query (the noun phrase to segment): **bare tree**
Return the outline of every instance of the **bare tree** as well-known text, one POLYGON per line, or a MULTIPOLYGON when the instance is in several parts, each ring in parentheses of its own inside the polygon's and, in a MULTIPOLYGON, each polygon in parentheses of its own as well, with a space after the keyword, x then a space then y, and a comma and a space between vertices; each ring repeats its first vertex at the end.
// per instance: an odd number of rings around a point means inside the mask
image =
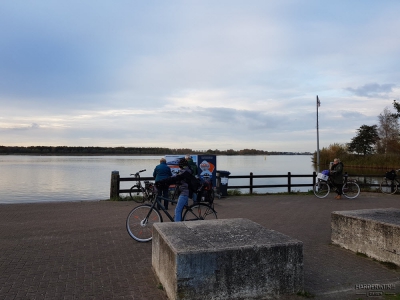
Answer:
POLYGON ((377 142, 377 147, 378 153, 386 154, 391 153, 398 151, 399 147, 400 127, 396 116, 390 111, 387 106, 382 113, 378 116, 379 124, 378 128, 378 132, 380 139, 378 143, 377 142))

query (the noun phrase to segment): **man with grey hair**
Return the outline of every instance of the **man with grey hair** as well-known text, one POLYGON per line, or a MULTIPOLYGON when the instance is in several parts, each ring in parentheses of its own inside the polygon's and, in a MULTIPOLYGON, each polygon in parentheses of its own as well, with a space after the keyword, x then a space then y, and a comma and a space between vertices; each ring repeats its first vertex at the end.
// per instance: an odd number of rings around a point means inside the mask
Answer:
MULTIPOLYGON (((160 164, 155 167, 153 174, 156 183, 161 180, 164 179, 171 177, 172 175, 171 169, 169 167, 166 163, 166 159, 165 158, 161 158, 160 160, 160 164)), ((160 189, 158 189, 158 196, 161 196, 165 198, 169 198, 169 187, 165 186, 160 189)), ((166 200, 164 200, 164 206, 168 211, 168 206, 169 202, 166 200)), ((157 208, 160 209, 160 207, 157 208)))

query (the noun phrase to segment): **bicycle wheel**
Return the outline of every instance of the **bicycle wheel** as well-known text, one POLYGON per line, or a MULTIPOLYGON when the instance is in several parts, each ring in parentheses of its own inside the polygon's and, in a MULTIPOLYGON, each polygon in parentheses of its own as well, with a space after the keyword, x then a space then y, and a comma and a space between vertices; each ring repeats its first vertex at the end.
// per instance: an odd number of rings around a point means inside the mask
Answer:
POLYGON ((384 179, 381 183, 380 185, 380 189, 382 193, 387 194, 392 194, 396 193, 397 189, 397 184, 393 181, 388 179, 384 179))
POLYGON ((146 205, 141 205, 133 209, 129 214, 126 221, 126 228, 130 236, 137 241, 142 242, 149 242, 152 238, 152 228, 154 223, 163 221, 161 215, 157 209, 153 208, 149 205, 145 204, 146 205))
POLYGON ((360 193, 360 189, 357 183, 355 182, 349 181, 343 185, 342 191, 343 195, 347 198, 352 199, 356 198, 359 194, 360 193))
POLYGON ((215 210, 210 206, 206 204, 202 203, 197 203, 199 204, 194 204, 186 208, 186 209, 183 215, 183 221, 206 220, 204 219, 217 219, 217 215, 215 210))
POLYGON ((130 199, 138 203, 143 203, 146 199, 145 194, 142 192, 137 192, 137 186, 132 186, 129 193, 130 193, 130 199))
POLYGON ((316 197, 320 198, 324 198, 329 194, 330 190, 330 188, 326 181, 318 181, 314 186, 313 191, 316 197))

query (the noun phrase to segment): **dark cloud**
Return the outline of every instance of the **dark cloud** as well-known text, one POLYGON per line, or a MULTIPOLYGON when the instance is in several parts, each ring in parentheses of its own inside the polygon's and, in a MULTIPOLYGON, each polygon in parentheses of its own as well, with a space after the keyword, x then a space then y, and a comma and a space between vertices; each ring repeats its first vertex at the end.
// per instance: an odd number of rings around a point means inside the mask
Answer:
POLYGON ((386 97, 388 93, 392 92, 393 88, 397 85, 393 84, 383 84, 381 85, 377 83, 369 83, 371 84, 366 84, 363 86, 357 88, 353 88, 349 87, 345 89, 353 93, 358 96, 366 97, 370 98, 377 97, 382 98, 386 97))

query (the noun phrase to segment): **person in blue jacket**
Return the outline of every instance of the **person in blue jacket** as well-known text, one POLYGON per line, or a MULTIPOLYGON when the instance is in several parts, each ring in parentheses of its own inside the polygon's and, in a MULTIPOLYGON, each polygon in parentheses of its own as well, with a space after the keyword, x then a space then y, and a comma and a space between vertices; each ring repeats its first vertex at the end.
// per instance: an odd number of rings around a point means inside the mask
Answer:
MULTIPOLYGON (((169 167, 166 163, 166 159, 165 158, 161 158, 160 160, 160 164, 156 166, 153 173, 153 177, 155 178, 155 183, 156 183, 161 180, 171 177, 172 175, 171 169, 169 167)), ((169 198, 169 186, 162 186, 164 187, 158 189, 158 196, 161 196, 165 198, 169 198)), ((164 200, 164 206, 168 211, 168 203, 170 203, 166 200, 164 200)), ((158 209, 160 209, 159 206, 158 209)))

